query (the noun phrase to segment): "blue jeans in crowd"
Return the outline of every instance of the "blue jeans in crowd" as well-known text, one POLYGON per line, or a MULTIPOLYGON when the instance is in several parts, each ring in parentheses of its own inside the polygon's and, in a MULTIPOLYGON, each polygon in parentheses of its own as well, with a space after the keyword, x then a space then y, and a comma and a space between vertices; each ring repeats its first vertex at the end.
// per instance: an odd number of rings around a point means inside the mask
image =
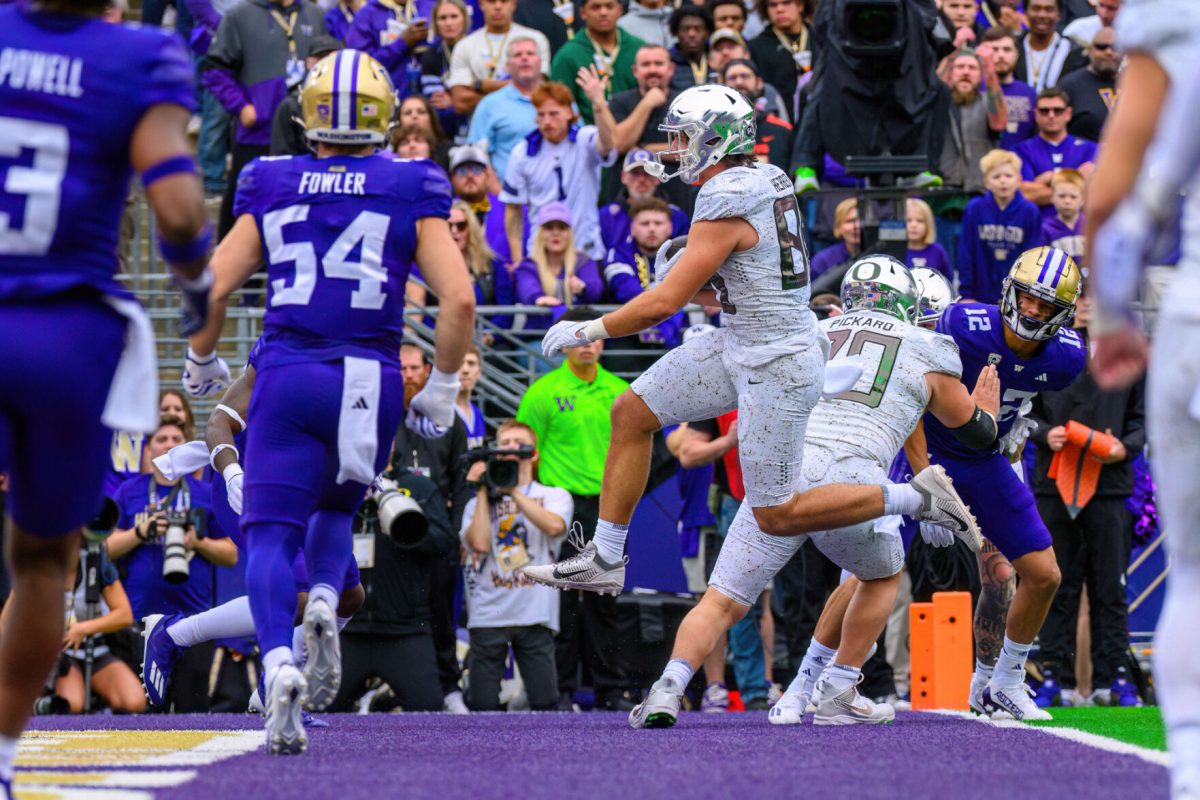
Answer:
POLYGON ((229 144, 230 114, 208 90, 200 89, 201 107, 201 124, 198 140, 198 157, 202 173, 205 193, 222 195, 226 187, 225 175, 227 155, 229 144))

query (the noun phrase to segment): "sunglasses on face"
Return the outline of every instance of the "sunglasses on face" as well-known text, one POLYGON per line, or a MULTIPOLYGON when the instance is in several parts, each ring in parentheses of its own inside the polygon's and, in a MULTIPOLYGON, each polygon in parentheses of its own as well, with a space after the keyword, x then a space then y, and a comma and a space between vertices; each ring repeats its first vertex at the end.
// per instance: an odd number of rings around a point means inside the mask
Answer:
POLYGON ((1055 116, 1065 114, 1067 110, 1065 107, 1037 107, 1037 113, 1050 116, 1055 116))
POLYGON ((1097 43, 1091 45, 1092 49, 1099 51, 1104 51, 1106 52, 1115 50, 1115 46, 1110 43, 1097 43))
POLYGON ((452 231, 459 232, 467 231, 468 225, 467 221, 464 220, 462 221, 450 221, 449 225, 452 231))
POLYGON ((462 164, 455 168, 454 173, 456 176, 465 175, 482 175, 485 171, 485 169, 481 164, 469 163, 467 164, 462 164))

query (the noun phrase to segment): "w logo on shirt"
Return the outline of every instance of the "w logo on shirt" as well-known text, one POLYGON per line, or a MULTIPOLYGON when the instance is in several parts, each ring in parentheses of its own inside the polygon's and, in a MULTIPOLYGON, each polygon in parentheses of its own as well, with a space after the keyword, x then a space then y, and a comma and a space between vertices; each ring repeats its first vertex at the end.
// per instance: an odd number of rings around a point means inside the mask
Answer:
POLYGON ((1101 88, 1098 93, 1107 110, 1111 112, 1113 109, 1117 100, 1118 92, 1115 88, 1101 88))
POLYGON ((574 404, 573 406, 574 395, 568 397, 560 396, 554 398, 560 412, 574 411, 574 404))

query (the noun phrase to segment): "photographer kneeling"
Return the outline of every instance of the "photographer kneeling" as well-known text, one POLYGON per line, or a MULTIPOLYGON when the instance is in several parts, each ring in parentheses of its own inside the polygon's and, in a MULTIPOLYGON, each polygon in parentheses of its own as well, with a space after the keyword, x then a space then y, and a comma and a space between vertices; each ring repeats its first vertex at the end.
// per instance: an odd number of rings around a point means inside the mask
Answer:
POLYGON ((468 552, 465 568, 466 598, 469 612, 470 648, 468 657, 470 706, 477 711, 499 710, 499 693, 510 643, 533 710, 556 710, 558 698, 554 637, 559 627, 559 598, 556 589, 531 583, 517 571, 527 565, 552 564, 558 556, 557 540, 564 535, 573 516, 573 497, 564 489, 544 486, 533 480, 533 463, 537 456, 535 431, 523 423, 511 419, 498 426, 496 448, 483 448, 467 453, 472 463, 466 478, 478 488, 465 510, 461 535, 468 552))
MULTIPOLYGON (((215 526, 210 526, 210 484, 188 475, 168 481, 155 466, 151 473, 133 476, 118 487, 114 499, 120 511, 117 528, 107 540, 108 555, 120 571, 136 621, 152 614, 195 614, 214 605, 216 566, 231 567, 238 561, 237 547, 215 526)), ((215 646, 209 643, 190 649, 177 663, 166 709, 181 713, 207 713, 209 704, 209 674, 215 646)), ((161 418, 159 426, 147 443, 145 464, 186 441, 183 421, 170 416, 161 418)))

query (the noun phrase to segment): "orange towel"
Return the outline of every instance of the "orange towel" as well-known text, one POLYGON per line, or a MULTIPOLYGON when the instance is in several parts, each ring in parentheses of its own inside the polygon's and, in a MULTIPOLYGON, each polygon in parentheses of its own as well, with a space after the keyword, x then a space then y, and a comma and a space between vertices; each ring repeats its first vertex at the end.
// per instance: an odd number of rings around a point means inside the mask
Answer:
POLYGON ((1074 519, 1095 494, 1102 463, 1099 459, 1107 457, 1118 442, 1115 437, 1095 430, 1075 421, 1069 421, 1066 426, 1067 440, 1062 449, 1054 454, 1047 476, 1054 479, 1070 516, 1074 519))

